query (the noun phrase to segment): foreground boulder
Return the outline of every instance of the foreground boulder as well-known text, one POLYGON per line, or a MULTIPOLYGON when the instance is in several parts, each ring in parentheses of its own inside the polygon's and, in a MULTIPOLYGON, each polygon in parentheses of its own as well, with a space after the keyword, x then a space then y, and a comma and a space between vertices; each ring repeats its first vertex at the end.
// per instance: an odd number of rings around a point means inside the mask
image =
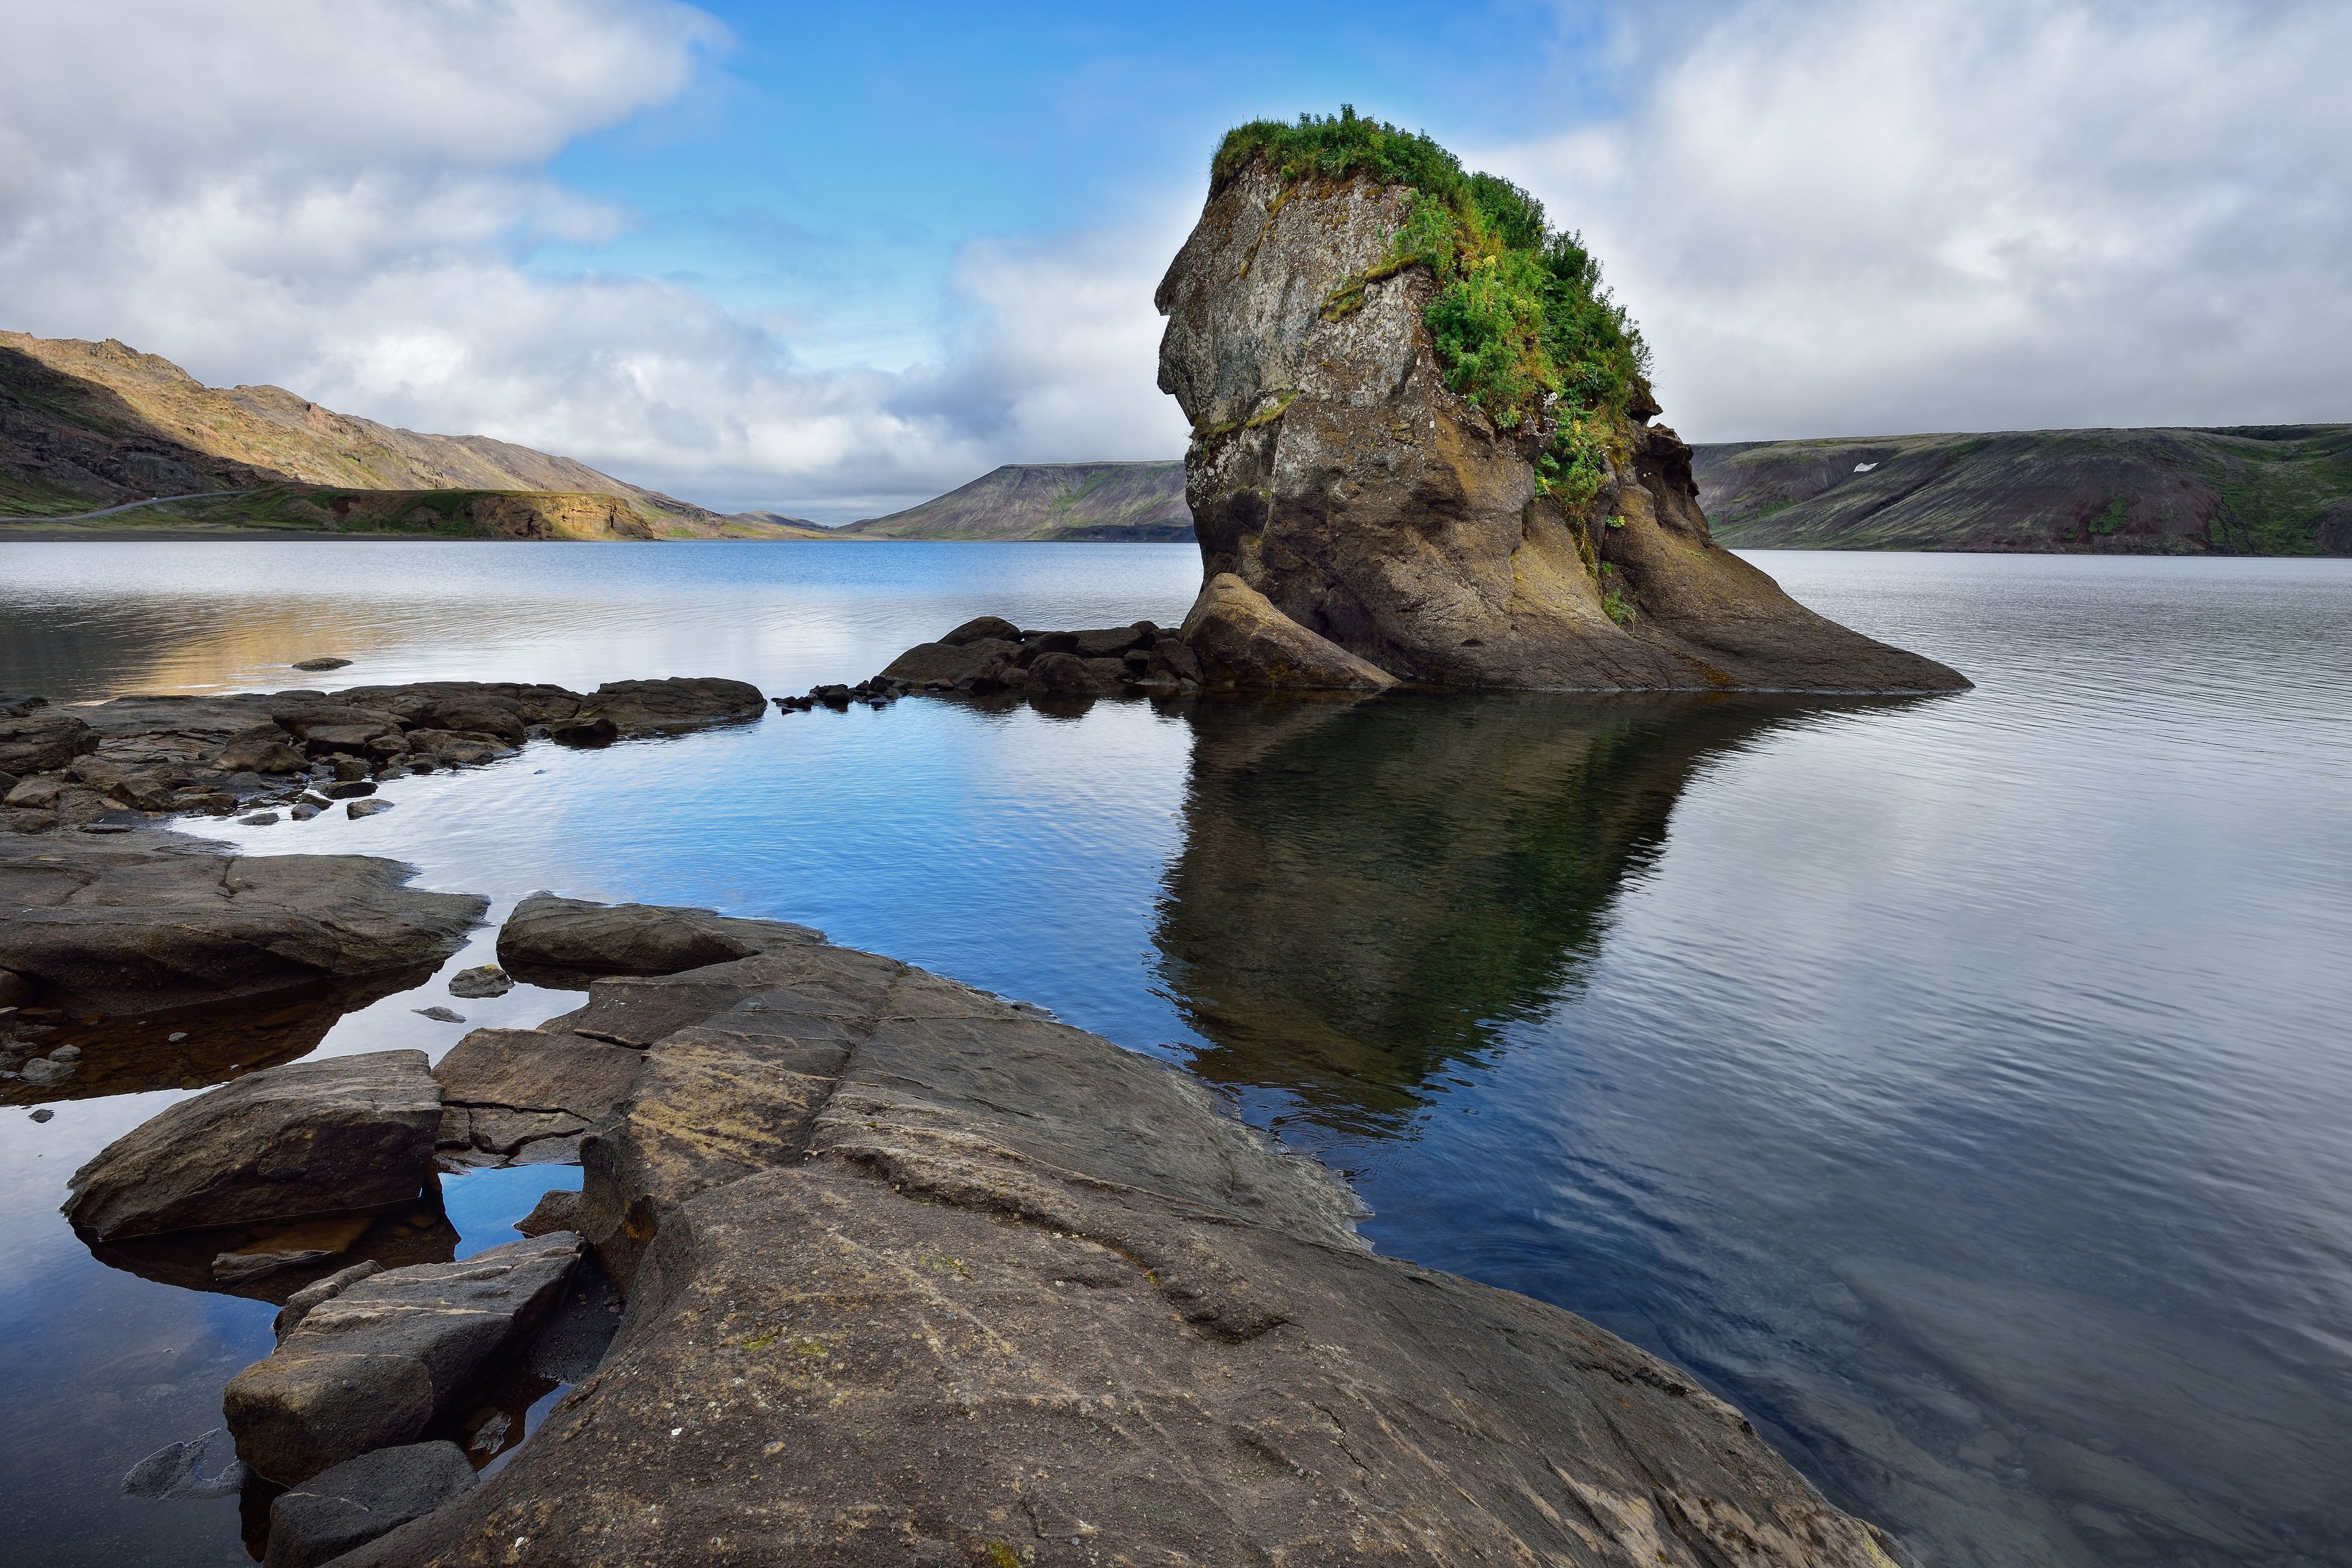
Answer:
POLYGON ((393 1050, 298 1063, 257 1072, 170 1107, 105 1148, 72 1175, 65 1213, 77 1228, 102 1241, 352 1213, 414 1201, 431 1176, 434 1143, 442 1120, 441 1093, 420 1050, 393 1050))
POLYGON ((484 1363, 538 1327, 567 1282, 582 1251, 580 1237, 561 1232, 493 1247, 461 1261, 383 1271, 360 1279, 309 1309, 269 1356, 237 1375, 225 1392, 224 1411, 241 1459, 268 1479, 290 1487, 372 1450, 412 1443, 465 1392, 484 1363))
POLYGON ((1264 596, 1234 574, 1222 573, 1210 579, 1186 620, 1182 633, 1213 687, 1261 689, 1376 691, 1396 685, 1396 679, 1373 664, 1309 631, 1277 610, 1264 596))
POLYGON ((1127 695, 1171 695, 1201 689, 1202 671, 1182 637, 1146 620, 1118 627, 1075 630, 1023 630, 996 616, 982 616, 901 655, 878 676, 856 688, 820 688, 798 706, 834 700, 834 705, 908 692, 952 693, 982 697, 1008 693, 1054 700, 1127 695))
MULTIPOLYGON (((1254 146, 1248 126, 1220 153, 1205 209, 1156 292, 1165 327, 1159 378, 1194 427, 1186 459, 1187 490, 1209 584, 1232 573, 1291 621, 1403 680, 1442 686, 1594 689, 1723 689, 1885 692, 1957 689, 1969 684, 1947 667, 1862 637, 1796 605, 1768 576, 1714 542, 1697 502, 1687 446, 1648 420, 1659 412, 1637 376, 1625 405, 1595 410, 1589 491, 1539 479, 1568 405, 1482 408, 1454 391, 1426 316, 1440 286, 1432 261, 1397 248, 1415 208, 1413 191, 1324 161, 1315 173, 1254 146)), ((1428 167, 1451 158, 1423 142, 1403 148, 1428 167)), ((1541 228, 1541 209, 1525 204, 1519 219, 1541 228)), ((1349 121, 1368 143, 1382 132, 1349 121)))
POLYGON ((1887 1566, 1873 1530, 1831 1508, 1733 1411, 1675 1369, 1556 1308, 1371 1254, 1354 1233, 1355 1200, 1333 1177, 1232 1121, 1195 1081, 1028 1009, 875 955, 805 942, 626 985, 633 1016, 664 1020, 630 1094, 588 1142, 578 1216, 629 1300, 619 1338, 502 1470, 449 1505, 356 1551, 348 1568, 510 1563, 1497 1563, 1887 1566))
POLYGON ((475 1485, 475 1468, 453 1443, 438 1441, 380 1449, 341 1463, 271 1501, 265 1568, 316 1568, 451 1500, 475 1485))
POLYGON ((745 957, 777 946, 823 941, 823 933, 791 923, 726 917, 708 910, 636 905, 605 905, 562 898, 542 889, 523 899, 500 930, 497 949, 500 966, 544 984, 581 984, 593 975, 664 975, 745 957))

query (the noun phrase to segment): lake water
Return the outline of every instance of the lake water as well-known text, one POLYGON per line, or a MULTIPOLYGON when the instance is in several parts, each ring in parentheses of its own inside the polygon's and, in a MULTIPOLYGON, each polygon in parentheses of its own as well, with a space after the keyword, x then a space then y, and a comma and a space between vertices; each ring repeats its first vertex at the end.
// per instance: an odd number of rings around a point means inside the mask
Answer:
MULTIPOLYGON (((392 784, 382 816, 203 830, 256 851, 341 849, 410 859, 426 886, 490 894, 494 919, 533 888, 785 918, 1013 996, 1204 1075, 1246 1115, 1350 1174, 1380 1248, 1562 1304, 1696 1371, 1831 1492, 1943 1565, 2352 1563, 2352 563, 1813 554, 1753 556, 1809 605, 1966 670, 1976 691, 1914 703, 1402 697, 1357 707, 1100 703, 1078 718, 919 700, 583 754, 541 746, 488 770, 392 784)), ((719 674, 782 692, 875 672, 899 648, 983 611, 1037 626, 1177 620, 1199 578, 1191 546, 284 544, 0 545, 0 687, 58 697, 297 686, 291 659, 328 652, 357 662, 314 683, 719 674)), ((55 1213, 73 1166, 174 1094, 58 1101, 47 1125, 0 1111, 0 1528, 14 1551, 48 1564, 243 1562, 236 1503, 125 1500, 116 1478, 146 1452, 217 1424, 220 1384, 268 1346, 267 1304, 179 1289, 100 1265, 55 1213)), ((346 1017, 321 1049, 446 1048, 462 1031, 410 1011, 447 998, 439 982, 346 1017)), ((460 1249, 493 1245, 559 1172, 538 1168, 450 1182, 460 1249)), ((492 1003, 454 1003, 472 1024, 532 1024, 571 1004, 527 986, 492 1003)), ((489 929, 450 968, 488 959, 489 929)))

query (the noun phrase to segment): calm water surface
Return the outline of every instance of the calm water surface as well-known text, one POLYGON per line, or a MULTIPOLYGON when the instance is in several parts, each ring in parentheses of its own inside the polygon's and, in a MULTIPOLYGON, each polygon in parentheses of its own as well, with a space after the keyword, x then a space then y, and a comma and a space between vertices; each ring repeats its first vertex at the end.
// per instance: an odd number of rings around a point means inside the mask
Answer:
MULTIPOLYGON (((383 816, 205 830, 256 851, 349 849, 411 859, 428 886, 491 894, 494 918, 535 887, 789 918, 1014 996, 1203 1074, 1245 1112, 1351 1174, 1381 1248, 1559 1302, 1696 1370, 1840 1500, 1878 1517, 1935 1564, 2352 1564, 2352 563, 1768 553, 1754 558, 1814 608, 1964 668, 1976 692, 1912 704, 1491 698, 1172 710, 1106 702, 1076 718, 912 702, 584 754, 541 746, 487 771, 393 784, 383 816)), ((66 697, 294 686, 291 659, 332 652, 358 662, 315 683, 728 674, 776 692, 870 673, 907 644, 982 611, 1040 626, 1178 619, 1199 577, 1191 546, 0 545, 0 687, 66 697)), ((180 1091, 60 1101, 47 1126, 0 1111, 0 1532, 51 1563, 242 1562, 236 1503, 126 1501, 115 1480, 141 1455, 217 1424, 221 1383, 268 1347, 268 1304, 182 1289, 100 1265, 55 1214, 71 1168, 180 1091)), ((578 1175, 542 1168, 455 1179, 447 1198, 461 1252, 496 1243, 545 1185, 578 1175)), ((409 1011, 446 997, 439 981, 346 1017, 321 1049, 445 1048, 462 1032, 409 1011)), ((473 1024, 531 1024, 569 1004, 522 987, 497 1002, 454 1004, 473 1024)), ((488 959, 489 930, 451 968, 488 959)))

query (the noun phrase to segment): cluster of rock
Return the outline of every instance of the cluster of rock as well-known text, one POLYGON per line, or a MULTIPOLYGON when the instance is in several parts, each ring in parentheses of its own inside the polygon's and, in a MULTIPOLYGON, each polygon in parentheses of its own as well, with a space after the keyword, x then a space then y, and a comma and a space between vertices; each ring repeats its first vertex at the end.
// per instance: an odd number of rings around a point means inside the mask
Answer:
POLYGON ((131 697, 66 710, 34 696, 0 696, 0 827, 28 834, 63 826, 103 827, 174 814, 227 815, 257 806, 285 806, 299 819, 373 793, 377 780, 481 763, 507 756, 532 737, 593 748, 626 737, 672 733, 757 718, 764 709, 762 694, 746 683, 714 677, 609 682, 587 695, 543 684, 451 681, 207 697, 131 697))
POLYGON ((1147 620, 1118 627, 1074 631, 1024 630, 999 616, 980 616, 900 655, 877 679, 901 690, 983 696, 1002 694, 1086 698, 1128 694, 1172 694, 1202 689, 1202 668, 1181 637, 1147 620))
MULTIPOLYGON (((332 1522, 346 1568, 545 1561, 712 1562, 1472 1561, 1887 1565, 1883 1539, 1827 1504, 1731 1410, 1675 1370, 1576 1318, 1517 1296, 1372 1255, 1354 1233, 1355 1199, 1318 1165, 1268 1146, 1191 1079, 1029 1008, 788 925, 539 898, 516 911, 499 944, 504 967, 586 984, 586 1005, 535 1031, 480 1031, 482 1062, 444 1067, 436 1106, 420 1064, 373 1063, 407 1086, 378 1094, 403 1161, 445 1132, 456 1085, 599 1078, 620 1091, 583 1139, 583 1188, 543 1203, 522 1241, 451 1265, 337 1272, 288 1302, 278 1349, 232 1384, 226 1408, 244 1461, 296 1489, 271 1560, 309 1562, 295 1508, 332 1522), (585 1247, 627 1295, 618 1334, 500 1471, 466 1487, 445 1454, 420 1456, 480 1372, 543 1315, 585 1247), (366 1458, 386 1472, 446 1475, 440 1505, 362 1516, 366 1458)), ((163 1152, 178 1130, 226 1124, 178 1106, 76 1176, 75 1217, 173 1212, 170 1197, 135 1198, 141 1172, 195 1169, 163 1152)), ((336 1159, 287 1120, 233 1161, 261 1186, 299 1188, 336 1159)))

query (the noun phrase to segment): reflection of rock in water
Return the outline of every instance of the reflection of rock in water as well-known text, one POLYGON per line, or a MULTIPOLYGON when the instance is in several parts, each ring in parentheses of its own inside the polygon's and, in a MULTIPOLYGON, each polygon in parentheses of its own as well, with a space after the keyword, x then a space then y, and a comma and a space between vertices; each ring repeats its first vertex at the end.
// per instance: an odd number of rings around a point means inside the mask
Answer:
POLYGON ((1583 698, 1514 694, 1442 700, 1397 696, 1360 706, 1215 703, 1198 707, 1184 847, 1170 877, 1158 937, 1165 981, 1192 1025, 1211 1042, 1193 1065, 1213 1080, 1292 1091, 1314 1118, 1336 1124, 1382 1124, 1418 1103, 1417 1088, 1443 1068, 1491 1044, 1500 1025, 1546 1006, 1591 952, 1617 889, 1657 852, 1676 799, 1696 765, 1807 710, 1759 699, 1583 698))
POLYGON ((118 1243, 89 1242, 92 1256, 109 1267, 177 1288, 232 1295, 283 1305, 296 1291, 338 1270, 369 1260, 389 1268, 452 1260, 459 1236, 439 1207, 437 1189, 427 1192, 424 1200, 386 1214, 342 1216, 192 1232, 118 1243))
POLYGON ((226 1003, 79 1021, 45 1012, 0 1037, 0 1049, 24 1062, 54 1058, 61 1047, 79 1048, 71 1073, 47 1083, 0 1079, 0 1105, 35 1104, 170 1089, 199 1089, 299 1058, 312 1050, 341 1018, 385 996, 413 988, 431 977, 435 966, 426 965, 334 983, 312 983, 226 1003))

